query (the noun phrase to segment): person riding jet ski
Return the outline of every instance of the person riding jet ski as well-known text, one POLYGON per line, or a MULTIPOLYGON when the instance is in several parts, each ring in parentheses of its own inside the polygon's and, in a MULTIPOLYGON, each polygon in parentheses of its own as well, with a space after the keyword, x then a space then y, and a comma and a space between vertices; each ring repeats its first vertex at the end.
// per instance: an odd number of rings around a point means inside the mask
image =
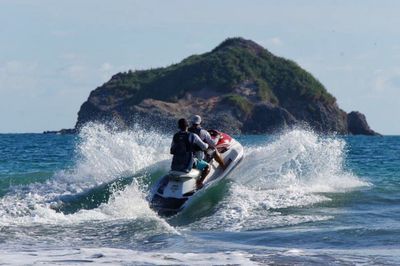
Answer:
POLYGON ((222 169, 218 162, 207 157, 209 172, 199 170, 194 167, 201 168, 201 161, 195 158, 193 154, 194 149, 194 145, 198 145, 202 151, 208 148, 208 144, 202 141, 198 135, 187 131, 188 125, 186 119, 182 119, 178 122, 180 131, 174 135, 171 147, 171 152, 173 155, 172 169, 165 174, 159 177, 150 190, 149 197, 150 207, 160 215, 169 216, 177 214, 192 204, 205 190, 217 185, 223 179, 239 164, 243 157, 243 148, 241 144, 233 138, 227 134, 216 130, 209 130, 212 139, 219 138, 216 148, 220 153, 225 163, 226 169, 222 169), (193 161, 197 161, 197 165, 193 166, 193 161))
POLYGON ((171 171, 177 171, 189 173, 194 164, 198 170, 202 171, 202 178, 206 176, 209 172, 205 169, 208 168, 208 164, 204 161, 194 157, 194 149, 205 150, 208 148, 208 144, 202 141, 199 136, 188 131, 188 123, 186 119, 183 118, 178 121, 178 126, 180 130, 173 136, 173 140, 171 144, 170 152, 173 156, 171 166, 171 171))
MULTIPOLYGON (((210 159, 214 158, 218 162, 222 169, 226 168, 225 164, 220 154, 216 148, 216 144, 219 142, 219 137, 215 138, 215 140, 212 139, 210 133, 206 130, 201 127, 202 120, 200 115, 194 115, 191 120, 192 124, 188 131, 198 135, 202 141, 208 144, 208 148, 206 151, 207 155, 210 159)), ((194 150, 194 156, 201 162, 207 163, 204 160, 205 156, 204 151, 200 146, 195 145, 194 150)), ((207 172, 207 174, 202 175, 202 178, 198 180, 198 186, 201 186, 204 179, 207 175, 209 170, 208 163, 204 172, 207 172)))

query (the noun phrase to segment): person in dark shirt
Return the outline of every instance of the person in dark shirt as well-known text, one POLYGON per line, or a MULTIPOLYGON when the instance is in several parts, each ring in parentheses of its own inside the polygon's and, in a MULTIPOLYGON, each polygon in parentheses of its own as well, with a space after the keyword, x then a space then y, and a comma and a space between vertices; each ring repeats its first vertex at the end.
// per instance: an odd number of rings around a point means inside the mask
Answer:
POLYGON ((208 148, 208 144, 202 141, 199 136, 188 131, 188 123, 186 119, 183 118, 178 121, 178 127, 181 130, 174 135, 171 145, 170 152, 173 156, 171 166, 171 170, 175 171, 188 172, 192 169, 193 165, 202 172, 201 178, 197 181, 202 180, 196 183, 199 188, 202 186, 202 181, 209 172, 209 167, 207 163, 203 160, 194 157, 194 150, 200 148, 201 150, 205 150, 208 148))

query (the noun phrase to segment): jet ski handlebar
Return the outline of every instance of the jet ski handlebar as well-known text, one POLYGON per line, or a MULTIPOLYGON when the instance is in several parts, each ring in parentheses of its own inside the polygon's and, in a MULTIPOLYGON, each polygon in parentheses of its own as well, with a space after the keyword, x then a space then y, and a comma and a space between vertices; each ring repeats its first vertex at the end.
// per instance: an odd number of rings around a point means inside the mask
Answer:
POLYGON ((214 139, 218 138, 218 142, 216 145, 217 149, 221 152, 221 151, 225 151, 230 148, 229 147, 232 140, 232 137, 231 137, 227 134, 214 129, 212 129, 208 130, 213 140, 214 139))
POLYGON ((216 138, 214 137, 220 136, 221 132, 218 131, 213 129, 208 129, 210 130, 206 130, 210 133, 211 137, 216 138))

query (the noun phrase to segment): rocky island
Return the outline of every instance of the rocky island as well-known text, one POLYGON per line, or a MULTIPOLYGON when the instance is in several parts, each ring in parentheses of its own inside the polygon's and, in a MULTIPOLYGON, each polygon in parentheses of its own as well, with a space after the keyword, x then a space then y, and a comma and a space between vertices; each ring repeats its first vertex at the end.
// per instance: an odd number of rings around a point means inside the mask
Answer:
POLYGON ((166 67, 147 70, 132 71, 115 74, 109 81, 92 91, 88 99, 80 108, 75 130, 90 121, 108 122, 112 121, 122 128, 127 128, 138 122, 157 128, 175 129, 177 119, 197 114, 202 115, 206 127, 237 134, 251 134, 272 133, 277 130, 299 124, 305 124, 317 132, 326 133, 376 135, 377 133, 370 129, 363 114, 356 112, 347 113, 338 107, 335 97, 330 94, 319 81, 293 61, 275 55, 253 41, 240 38, 228 38, 210 52, 190 56, 179 63, 166 67))

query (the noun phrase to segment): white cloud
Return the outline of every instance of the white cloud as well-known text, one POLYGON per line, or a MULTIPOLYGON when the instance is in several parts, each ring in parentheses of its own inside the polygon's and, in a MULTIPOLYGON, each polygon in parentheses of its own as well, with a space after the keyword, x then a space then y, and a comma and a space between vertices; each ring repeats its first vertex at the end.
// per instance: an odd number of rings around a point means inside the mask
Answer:
POLYGON ((384 70, 378 70, 374 73, 376 76, 374 80, 373 89, 374 92, 378 93, 391 91, 395 90, 400 92, 400 68, 392 68, 394 69, 384 70))
POLYGON ((104 63, 100 66, 100 71, 109 71, 113 69, 115 67, 111 66, 113 65, 107 62, 106 62, 104 63))
POLYGON ((383 92, 387 86, 388 78, 383 76, 379 76, 374 79, 374 84, 373 88, 374 92, 383 92))
POLYGON ((38 64, 34 62, 29 62, 13 60, 0 64, 0 90, 8 93, 12 92, 23 91, 30 91, 37 86, 38 80, 38 64))
POLYGON ((64 74, 66 74, 68 78, 74 82, 80 83, 84 81, 88 78, 89 74, 89 69, 84 65, 76 64, 78 65, 71 65, 65 68, 64 70, 64 74))
POLYGON ((110 79, 111 75, 116 74, 113 72, 118 72, 114 69, 116 68, 111 64, 107 62, 105 62, 99 67, 98 71, 99 70, 101 78, 104 81, 106 81, 110 79))
POLYGON ((31 62, 26 62, 14 60, 6 62, 2 65, 0 65, 0 69, 1 73, 11 74, 14 73, 29 72, 33 71, 37 69, 37 63, 31 62))
POLYGON ((62 70, 62 75, 66 76, 69 81, 73 82, 76 86, 89 85, 93 87, 100 84, 105 81, 109 80, 112 75, 120 71, 127 71, 128 68, 121 66, 116 67, 108 62, 104 62, 99 65, 90 64, 82 63, 72 64, 68 66, 62 70))
POLYGON ((263 40, 257 42, 267 47, 268 49, 268 46, 281 46, 285 43, 280 39, 282 38, 277 37, 273 37, 265 40, 263 40))
POLYGON ((274 45, 279 46, 283 44, 282 40, 280 38, 276 37, 275 37, 273 38, 272 38, 269 40, 271 44, 272 43, 274 45))

